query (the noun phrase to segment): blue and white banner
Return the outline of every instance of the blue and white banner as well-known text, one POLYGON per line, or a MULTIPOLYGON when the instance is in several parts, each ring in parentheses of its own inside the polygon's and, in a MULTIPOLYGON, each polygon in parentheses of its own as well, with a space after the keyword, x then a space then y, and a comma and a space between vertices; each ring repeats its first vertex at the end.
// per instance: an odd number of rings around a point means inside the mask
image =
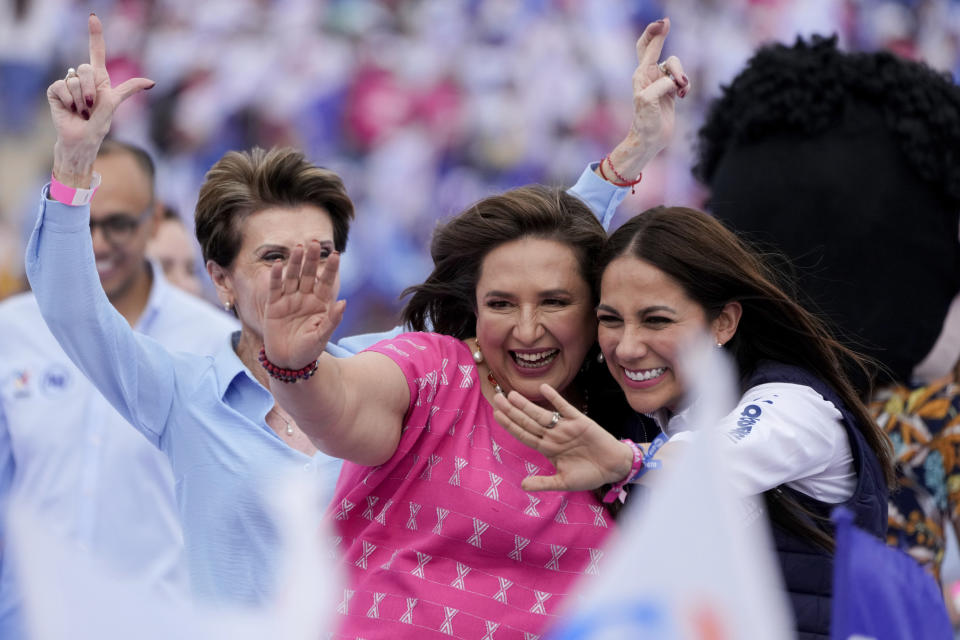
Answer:
POLYGON ((714 427, 735 402, 736 381, 731 363, 711 344, 691 355, 687 363, 695 401, 690 424, 698 427, 696 436, 683 444, 680 452, 662 460, 663 467, 648 475, 647 481, 656 483, 644 501, 627 510, 616 540, 604 558, 598 579, 581 584, 580 593, 564 620, 547 636, 552 640, 648 639, 665 640, 784 640, 794 637, 792 620, 761 504, 751 498, 745 502, 736 496, 719 452, 726 435, 714 427))

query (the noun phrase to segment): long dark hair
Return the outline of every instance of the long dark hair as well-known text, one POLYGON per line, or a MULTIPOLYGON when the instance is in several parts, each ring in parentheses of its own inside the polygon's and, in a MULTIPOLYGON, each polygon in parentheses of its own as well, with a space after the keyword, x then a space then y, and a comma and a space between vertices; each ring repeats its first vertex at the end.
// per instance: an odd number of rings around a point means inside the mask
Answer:
MULTIPOLYGON (((575 254, 579 271, 591 289, 591 304, 597 305, 598 291, 594 277, 594 262, 606 242, 606 231, 582 201, 558 188, 533 185, 518 188, 481 200, 437 228, 430 245, 434 268, 424 283, 407 288, 402 295, 411 295, 403 311, 403 322, 415 331, 430 330, 463 339, 475 336, 477 315, 476 290, 483 260, 492 250, 505 243, 527 237, 551 239, 571 248, 575 254)), ((589 416, 617 437, 634 437, 643 429, 655 429, 632 411, 620 389, 605 366, 596 360, 600 350, 594 344, 571 385, 579 390, 587 401, 589 416)))
POLYGON ((433 235, 431 249, 434 269, 423 283, 407 288, 402 295, 411 295, 402 313, 403 323, 418 331, 430 330, 463 339, 475 336, 477 315, 476 302, 476 288, 483 260, 489 252, 505 243, 527 237, 555 240, 571 248, 575 254, 582 277, 590 286, 593 305, 597 303, 597 291, 593 278, 593 260, 600 252, 606 239, 606 234, 601 224, 582 201, 560 189, 535 184, 510 190, 502 194, 482 199, 445 223, 438 226, 433 235))
MULTIPOLYGON (((729 302, 739 302, 743 310, 736 333, 725 345, 736 361, 742 379, 747 379, 764 359, 804 368, 828 384, 838 395, 856 420, 856 425, 882 466, 888 485, 894 484, 893 452, 889 439, 871 417, 846 374, 851 368, 862 370, 867 378, 871 363, 836 339, 824 322, 797 303, 785 292, 776 273, 766 265, 763 256, 753 251, 721 223, 703 212, 681 207, 656 207, 634 217, 612 234, 598 261, 598 276, 618 257, 628 255, 643 260, 667 274, 681 286, 687 296, 703 308, 710 319, 715 318, 729 302)), ((766 495, 772 517, 801 530, 822 546, 832 549, 832 539, 821 531, 804 526, 805 517, 796 518, 800 506, 781 493, 771 489, 766 495)))

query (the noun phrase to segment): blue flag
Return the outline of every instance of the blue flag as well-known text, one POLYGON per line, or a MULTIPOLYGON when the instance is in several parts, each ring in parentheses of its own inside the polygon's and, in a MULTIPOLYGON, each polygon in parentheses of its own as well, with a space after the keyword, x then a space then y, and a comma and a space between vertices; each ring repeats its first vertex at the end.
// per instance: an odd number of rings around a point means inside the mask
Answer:
POLYGON ((849 511, 840 507, 834 511, 833 519, 837 526, 833 589, 831 640, 952 640, 953 632, 940 589, 933 577, 908 555, 857 528, 849 511))

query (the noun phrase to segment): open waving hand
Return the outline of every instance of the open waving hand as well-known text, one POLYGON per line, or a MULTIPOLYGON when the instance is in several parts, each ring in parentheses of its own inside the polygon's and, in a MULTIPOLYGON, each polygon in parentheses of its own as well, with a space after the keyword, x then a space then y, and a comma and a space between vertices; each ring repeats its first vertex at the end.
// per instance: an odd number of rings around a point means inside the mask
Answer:
POLYGON ((620 481, 629 474, 633 460, 633 451, 629 445, 620 442, 600 426, 569 403, 551 386, 545 384, 540 387, 541 393, 554 407, 559 415, 557 420, 553 419, 554 413, 531 402, 518 393, 511 391, 509 395, 497 394, 494 398, 494 416, 497 422, 521 442, 545 455, 557 470, 552 476, 529 476, 522 481, 523 489, 529 491, 559 490, 568 491, 589 490, 620 481))
POLYGON ((305 249, 300 244, 294 248, 285 267, 280 261, 273 264, 270 275, 269 295, 264 315, 264 348, 268 358, 274 364, 284 368, 297 369, 305 366, 319 358, 342 317, 346 302, 336 300, 339 253, 333 252, 324 260, 322 256, 324 249, 320 243, 314 240, 305 249))
POLYGON ((123 101, 142 90, 152 88, 155 82, 144 78, 134 78, 112 87, 106 67, 106 50, 101 21, 92 13, 88 19, 90 61, 78 66, 75 72, 51 84, 46 92, 57 137, 54 156, 54 175, 59 182, 74 188, 89 188, 92 177, 92 167, 101 143, 109 130, 114 112, 123 101))

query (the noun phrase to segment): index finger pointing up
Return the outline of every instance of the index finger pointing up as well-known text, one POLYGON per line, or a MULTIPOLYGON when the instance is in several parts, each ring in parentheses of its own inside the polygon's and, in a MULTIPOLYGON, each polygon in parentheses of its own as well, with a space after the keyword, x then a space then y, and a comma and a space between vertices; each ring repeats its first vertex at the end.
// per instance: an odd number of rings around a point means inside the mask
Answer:
POLYGON ((668 17, 652 23, 647 26, 636 45, 639 66, 643 67, 656 64, 658 61, 662 52, 663 45, 670 28, 670 22, 668 17))
POLYGON ((90 63, 94 70, 101 70, 105 71, 105 58, 106 56, 102 25, 99 19, 95 14, 91 13, 88 20, 89 38, 89 45, 90 63))

